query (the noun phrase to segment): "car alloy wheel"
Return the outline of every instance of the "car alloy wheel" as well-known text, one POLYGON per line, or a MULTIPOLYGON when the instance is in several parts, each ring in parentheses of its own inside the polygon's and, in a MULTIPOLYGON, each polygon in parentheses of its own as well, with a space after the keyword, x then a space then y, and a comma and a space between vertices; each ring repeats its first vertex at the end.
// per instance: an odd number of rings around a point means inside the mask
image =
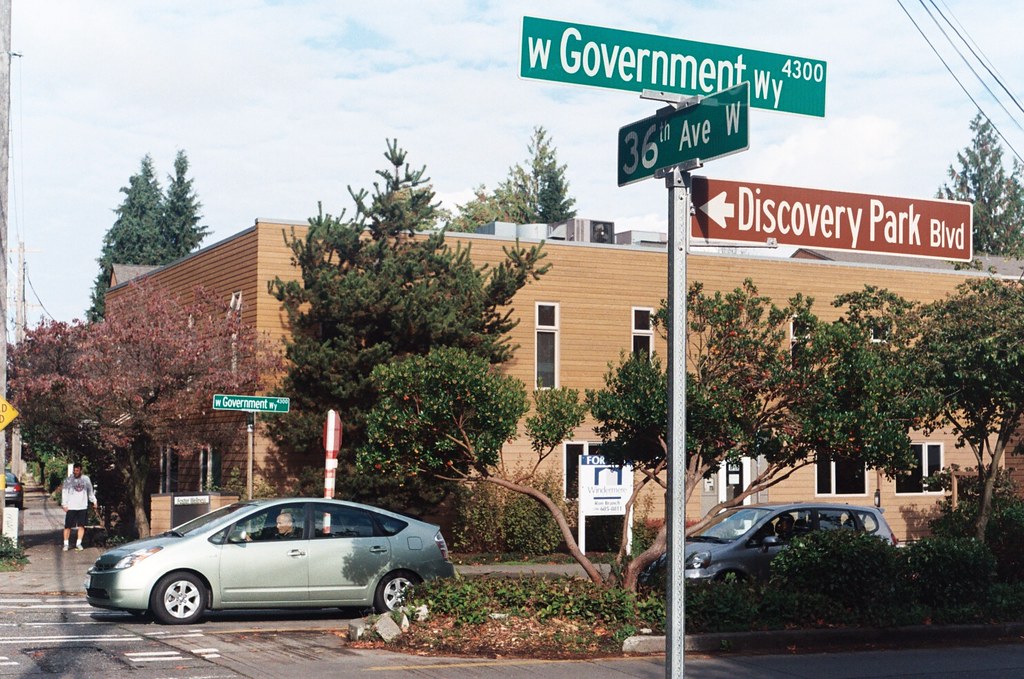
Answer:
POLYGON ((183 572, 167 574, 158 583, 153 592, 151 606, 154 616, 161 622, 167 624, 190 624, 202 616, 206 606, 206 592, 204 584, 194 574, 183 572))
POLYGON ((406 571, 397 571, 387 575, 379 582, 374 599, 375 610, 380 614, 394 610, 401 603, 404 592, 410 587, 421 582, 420 578, 414 574, 406 571))

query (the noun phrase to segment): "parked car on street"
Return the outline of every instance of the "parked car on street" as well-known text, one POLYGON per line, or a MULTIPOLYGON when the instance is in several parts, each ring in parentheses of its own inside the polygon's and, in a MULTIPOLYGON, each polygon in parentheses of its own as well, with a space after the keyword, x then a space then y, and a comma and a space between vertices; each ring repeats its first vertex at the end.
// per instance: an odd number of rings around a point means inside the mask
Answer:
POLYGON ((24 508, 24 488, 17 476, 10 471, 7 471, 5 482, 5 505, 12 505, 21 510, 24 508))
MULTIPOLYGON (((767 579, 770 573, 770 561, 794 538, 814 530, 858 530, 874 535, 894 545, 898 543, 880 508, 826 503, 793 503, 789 504, 755 504, 739 506, 722 511, 701 531, 686 538, 684 556, 684 577, 688 579, 722 579, 731 575, 740 578, 767 579)), ((642 580, 650 581, 667 568, 667 555, 663 555, 642 574, 642 580)))
POLYGON ((445 540, 437 526, 378 508, 339 500, 290 498, 239 502, 200 516, 160 535, 119 546, 102 554, 89 570, 84 583, 88 602, 95 607, 130 611, 140 615, 148 612, 166 624, 192 624, 209 609, 363 607, 386 613, 399 605, 405 588, 425 580, 455 575, 445 540))

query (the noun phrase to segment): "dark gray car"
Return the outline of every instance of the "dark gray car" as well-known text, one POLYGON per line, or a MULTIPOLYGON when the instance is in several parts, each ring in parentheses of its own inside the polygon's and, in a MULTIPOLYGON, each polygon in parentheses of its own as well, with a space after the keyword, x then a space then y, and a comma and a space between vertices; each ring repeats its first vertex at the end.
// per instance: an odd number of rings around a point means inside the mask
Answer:
POLYGON ((24 489, 22 484, 14 473, 7 471, 5 482, 5 504, 14 506, 20 510, 24 508, 24 489))
POLYGON ((729 509, 715 516, 711 523, 698 533, 687 537, 685 548, 684 575, 690 579, 704 579, 723 578, 730 574, 743 578, 767 579, 769 573, 769 565, 774 556, 787 545, 792 538, 816 530, 856 530, 875 535, 895 545, 897 541, 879 508, 838 504, 816 503, 746 505, 729 509))

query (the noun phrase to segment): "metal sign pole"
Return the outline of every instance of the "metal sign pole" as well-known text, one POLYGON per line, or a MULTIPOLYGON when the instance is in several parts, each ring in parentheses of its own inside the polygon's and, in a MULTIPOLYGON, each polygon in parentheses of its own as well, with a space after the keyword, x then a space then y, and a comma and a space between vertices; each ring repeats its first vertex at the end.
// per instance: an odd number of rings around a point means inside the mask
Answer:
POLYGON ((247 412, 247 419, 248 446, 247 469, 247 499, 252 501, 253 497, 254 454, 254 434, 255 412, 247 412))
MULTIPOLYGON (((686 407, 686 260, 690 215, 690 174, 679 167, 669 169, 665 178, 669 196, 668 217, 668 290, 669 336, 668 385, 669 395, 668 430, 668 493, 667 512, 669 565, 667 586, 666 679, 684 678, 685 613, 684 585, 686 446, 685 437, 686 407)), ((697 161, 686 166, 689 170, 701 165, 697 161)))

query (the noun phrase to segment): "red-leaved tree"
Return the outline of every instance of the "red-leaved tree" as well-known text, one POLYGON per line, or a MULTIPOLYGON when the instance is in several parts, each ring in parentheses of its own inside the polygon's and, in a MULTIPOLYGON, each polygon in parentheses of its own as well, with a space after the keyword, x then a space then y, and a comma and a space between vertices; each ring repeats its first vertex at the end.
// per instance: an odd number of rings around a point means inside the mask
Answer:
POLYGON ((211 413, 213 393, 257 393, 280 373, 281 359, 268 340, 243 323, 225 299, 201 287, 179 297, 157 285, 144 281, 133 283, 127 293, 108 301, 106 319, 94 324, 45 322, 28 332, 26 338, 11 351, 10 396, 21 414, 23 427, 87 459, 96 466, 112 467, 124 482, 123 494, 134 515, 136 532, 142 537, 151 533, 146 504, 148 478, 163 449, 190 450, 209 443, 215 429, 205 425, 211 413))

